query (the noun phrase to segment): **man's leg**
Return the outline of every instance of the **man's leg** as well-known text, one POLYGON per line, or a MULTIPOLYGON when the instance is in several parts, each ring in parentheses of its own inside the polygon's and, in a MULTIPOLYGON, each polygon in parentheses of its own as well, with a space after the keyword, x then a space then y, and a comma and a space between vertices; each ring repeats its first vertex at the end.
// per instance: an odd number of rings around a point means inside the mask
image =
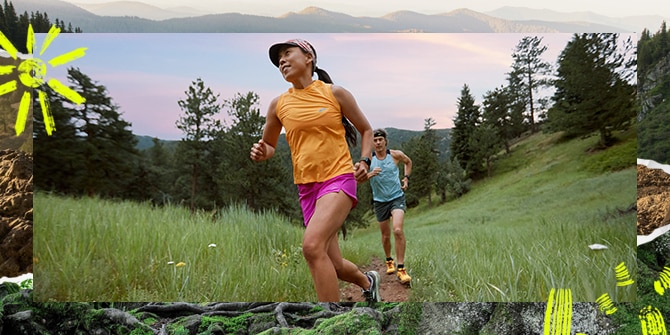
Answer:
POLYGON ((396 258, 397 264, 404 264, 405 251, 406 245, 406 241, 403 229, 404 217, 404 211, 400 209, 396 209, 392 211, 393 225, 393 233, 395 242, 396 252, 396 258))
POLYGON ((395 209, 392 211, 393 223, 393 231, 395 242, 396 247, 397 267, 397 275, 399 279, 402 283, 406 284, 411 282, 411 277, 407 273, 404 263, 406 241, 403 229, 404 217, 404 210, 400 209, 395 209))
POLYGON ((382 222, 379 222, 379 225, 381 233, 382 244, 383 248, 386 258, 392 257, 391 256, 391 239, 390 220, 386 220, 382 222))

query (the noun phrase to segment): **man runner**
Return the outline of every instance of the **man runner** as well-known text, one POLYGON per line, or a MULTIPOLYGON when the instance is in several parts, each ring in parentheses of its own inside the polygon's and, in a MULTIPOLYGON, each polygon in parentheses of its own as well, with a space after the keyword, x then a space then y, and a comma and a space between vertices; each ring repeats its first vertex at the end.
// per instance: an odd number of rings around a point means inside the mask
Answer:
POLYGON ((393 274, 396 270, 396 266, 391 255, 391 234, 389 222, 393 219, 393 232, 395 243, 397 265, 397 277, 404 284, 410 283, 411 279, 404 266, 404 261, 406 242, 403 230, 403 225, 406 203, 404 192, 407 188, 412 169, 412 160, 400 150, 388 150, 387 132, 383 129, 376 129, 374 133, 373 141, 374 145, 374 151, 368 176, 372 188, 375 214, 382 234, 382 243, 386 258, 387 274, 393 274), (397 164, 401 162, 405 165, 405 174, 401 181, 397 164))

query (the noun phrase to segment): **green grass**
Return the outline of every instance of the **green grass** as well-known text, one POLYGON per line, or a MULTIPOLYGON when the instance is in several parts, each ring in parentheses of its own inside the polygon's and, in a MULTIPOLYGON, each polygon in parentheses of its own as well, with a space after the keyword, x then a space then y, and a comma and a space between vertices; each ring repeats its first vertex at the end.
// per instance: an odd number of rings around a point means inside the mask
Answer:
POLYGON ((228 208, 214 223, 210 215, 200 214, 192 216, 187 209, 172 207, 156 209, 149 205, 129 202, 113 202, 91 198, 71 199, 36 192, 34 202, 39 211, 35 228, 34 256, 35 298, 42 301, 54 300, 59 301, 273 301, 277 300, 312 301, 316 298, 311 287, 311 278, 299 253, 303 230, 272 213, 254 214, 239 208, 228 208))
MULTIPOLYGON (((605 292, 615 301, 635 301, 636 285, 618 287, 614 268, 623 261, 631 274, 636 273, 635 211, 620 215, 620 211, 636 202, 636 181, 635 156, 627 150, 635 140, 634 132, 622 135, 626 140, 612 149, 626 155, 626 159, 604 152, 587 153, 598 138, 581 139, 560 143, 558 135, 535 135, 516 146, 512 155, 500 159, 495 177, 475 183, 471 192, 459 199, 429 209, 425 203, 407 213, 405 223, 407 243, 406 263, 414 279, 411 300, 416 301, 546 301, 552 288, 570 288, 575 301, 594 301, 605 292), (626 164, 610 164, 612 173, 592 168, 608 161, 622 161, 626 164), (592 251, 588 246, 595 243, 607 245, 609 250, 592 251)), ((358 232, 345 247, 344 256, 372 253, 383 258, 377 228, 371 227, 364 233, 358 232)))
MULTIPOLYGON (((459 199, 429 208, 425 203, 407 212, 405 224, 407 243, 406 263, 413 278, 410 300, 418 302, 451 301, 547 301, 550 289, 571 289, 574 301, 594 301, 606 292, 615 302, 636 301, 636 285, 618 287, 614 268, 623 261, 632 275, 636 273, 635 213, 619 213, 636 201, 635 155, 630 153, 636 134, 632 131, 619 136, 624 140, 608 151, 590 152, 597 137, 560 142, 558 135, 536 134, 516 144, 510 156, 502 156, 496 163, 495 176, 475 183, 471 192, 459 199), (594 251, 587 246, 596 243, 607 245, 608 250, 594 251)), ((87 198, 73 199, 37 192, 34 201, 39 209, 35 226, 35 299, 65 301, 310 301, 316 300, 309 271, 302 257, 300 246, 303 229, 272 213, 254 214, 239 208, 227 209, 215 223, 205 214, 191 215, 188 210, 174 207, 155 209, 148 205, 87 198)), ((377 224, 371 219, 370 228, 351 231, 341 245, 343 256, 362 267, 374 256, 383 257, 377 224)))

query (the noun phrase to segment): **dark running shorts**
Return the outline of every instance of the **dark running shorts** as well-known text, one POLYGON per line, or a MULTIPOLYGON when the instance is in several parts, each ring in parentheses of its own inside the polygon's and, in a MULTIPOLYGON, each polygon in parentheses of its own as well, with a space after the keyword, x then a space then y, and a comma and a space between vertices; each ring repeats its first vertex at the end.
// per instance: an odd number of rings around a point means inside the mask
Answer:
POLYGON ((392 211, 396 209, 400 209, 406 212, 406 200, 404 194, 403 195, 395 199, 388 202, 382 202, 374 201, 374 209, 376 217, 378 222, 382 222, 390 219, 392 211))

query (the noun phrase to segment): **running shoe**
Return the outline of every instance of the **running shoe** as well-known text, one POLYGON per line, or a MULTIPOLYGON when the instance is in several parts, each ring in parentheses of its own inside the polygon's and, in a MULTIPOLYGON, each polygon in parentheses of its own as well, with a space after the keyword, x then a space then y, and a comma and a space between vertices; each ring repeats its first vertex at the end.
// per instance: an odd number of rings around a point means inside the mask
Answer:
POLYGON ((386 261, 387 270, 386 271, 387 274, 393 274, 396 270, 393 259, 391 259, 386 261))
POLYGON ((405 268, 399 268, 397 272, 397 275, 402 284, 406 284, 410 282, 411 281, 411 277, 407 274, 407 272, 405 268))
POLYGON ((365 272, 371 282, 369 290, 364 290, 363 293, 366 301, 371 304, 375 302, 380 302, 381 298, 379 294, 379 288, 380 278, 379 274, 375 271, 365 272))

